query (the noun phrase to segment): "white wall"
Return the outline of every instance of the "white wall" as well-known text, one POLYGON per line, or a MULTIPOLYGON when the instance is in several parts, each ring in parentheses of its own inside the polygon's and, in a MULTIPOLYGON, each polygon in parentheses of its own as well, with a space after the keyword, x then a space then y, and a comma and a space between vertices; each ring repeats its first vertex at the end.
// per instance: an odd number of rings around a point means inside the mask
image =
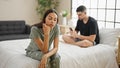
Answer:
MULTIPOLYGON (((71 17, 71 0, 59 0, 59 5, 57 9, 59 13, 63 10, 67 10, 69 14, 68 13, 67 19, 68 21, 71 17)), ((62 16, 59 16, 60 18, 59 24, 60 23, 61 25, 62 21, 62 16)))
MULTIPOLYGON (((38 15, 36 11, 37 4, 37 0, 0 0, 0 20, 25 20, 26 22, 26 24, 32 25, 39 22, 40 21, 38 15)), ((59 13, 63 10, 67 10, 69 12, 69 16, 67 17, 69 20, 70 16, 71 2, 71 0, 59 0, 59 5, 57 9, 59 13)), ((60 17, 60 24, 62 21, 61 22, 62 19, 60 15, 60 17)))
POLYGON ((38 0, 0 0, 0 20, 25 20, 26 22, 26 24, 33 25, 31 24, 38 23, 39 22, 39 18, 36 11, 37 1, 38 0))

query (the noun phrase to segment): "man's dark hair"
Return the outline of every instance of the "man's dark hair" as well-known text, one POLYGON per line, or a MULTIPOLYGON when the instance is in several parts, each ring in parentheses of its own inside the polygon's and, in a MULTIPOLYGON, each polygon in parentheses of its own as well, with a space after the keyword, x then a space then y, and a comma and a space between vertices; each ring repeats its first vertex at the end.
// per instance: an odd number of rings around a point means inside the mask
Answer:
POLYGON ((82 5, 80 6, 76 9, 76 12, 81 12, 86 11, 86 7, 82 5))

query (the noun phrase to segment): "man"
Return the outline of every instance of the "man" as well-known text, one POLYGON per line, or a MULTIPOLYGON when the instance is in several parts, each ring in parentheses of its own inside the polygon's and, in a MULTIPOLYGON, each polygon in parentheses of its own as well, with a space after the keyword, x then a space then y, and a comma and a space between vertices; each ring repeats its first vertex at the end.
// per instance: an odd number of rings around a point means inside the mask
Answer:
POLYGON ((72 30, 70 27, 70 35, 63 35, 63 40, 67 43, 76 45, 82 47, 87 47, 95 45, 99 43, 99 31, 97 23, 97 21, 93 18, 89 16, 87 16, 86 11, 86 7, 82 5, 78 7, 76 11, 78 16, 77 26, 76 26, 75 30, 72 30), (79 32, 80 32, 80 34, 76 34, 79 32))

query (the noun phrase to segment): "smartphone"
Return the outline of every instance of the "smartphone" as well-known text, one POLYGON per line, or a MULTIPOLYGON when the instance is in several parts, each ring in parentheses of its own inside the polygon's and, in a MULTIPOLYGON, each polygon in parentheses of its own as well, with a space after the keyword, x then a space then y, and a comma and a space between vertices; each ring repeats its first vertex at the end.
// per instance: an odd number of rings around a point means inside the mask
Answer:
POLYGON ((70 31, 74 31, 73 30, 70 26, 69 30, 70 28, 70 31))

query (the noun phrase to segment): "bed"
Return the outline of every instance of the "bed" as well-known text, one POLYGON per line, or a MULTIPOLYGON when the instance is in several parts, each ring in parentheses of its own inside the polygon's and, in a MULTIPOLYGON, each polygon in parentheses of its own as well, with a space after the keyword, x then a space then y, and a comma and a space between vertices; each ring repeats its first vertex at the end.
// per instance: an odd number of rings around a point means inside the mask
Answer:
MULTIPOLYGON (((61 38, 59 44, 59 48, 58 52, 61 57, 60 64, 60 68, 118 68, 118 65, 116 59, 116 53, 115 53, 117 49, 116 46, 117 48, 116 42, 116 38, 119 34, 120 30, 119 29, 107 30, 101 29, 103 30, 99 33, 102 34, 100 37, 101 39, 101 43, 95 46, 86 48, 83 48, 61 42, 62 41, 61 38), (107 35, 103 35, 106 34, 107 33, 107 35), (113 36, 108 36, 111 35, 113 36), (109 32, 111 33, 108 33, 109 32), (110 40, 107 40, 108 39, 110 40)), ((0 68, 37 68, 39 63, 39 61, 32 59, 26 56, 25 55, 25 49, 28 45, 30 41, 30 39, 20 39, 16 40, 12 40, 0 41, 0 68)))

